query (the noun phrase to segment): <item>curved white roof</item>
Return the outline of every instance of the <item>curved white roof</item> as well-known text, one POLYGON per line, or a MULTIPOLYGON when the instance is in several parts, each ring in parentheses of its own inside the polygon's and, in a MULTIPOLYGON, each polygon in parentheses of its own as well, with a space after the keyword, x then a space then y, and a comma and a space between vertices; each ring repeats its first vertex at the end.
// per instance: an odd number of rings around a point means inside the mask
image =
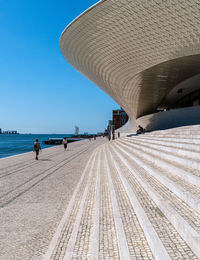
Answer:
MULTIPOLYGON (((76 69, 92 81, 114 99, 128 114, 130 118, 136 118, 154 112, 158 106, 167 106, 169 102, 168 94, 173 93, 172 89, 177 85, 186 80, 200 73, 200 21, 199 17, 200 11, 200 4, 199 0, 116 0, 105 0, 99 2, 81 15, 70 24, 61 35, 60 42, 60 47, 63 54, 67 61, 76 69)), ((178 95, 175 90, 173 95, 178 95)))

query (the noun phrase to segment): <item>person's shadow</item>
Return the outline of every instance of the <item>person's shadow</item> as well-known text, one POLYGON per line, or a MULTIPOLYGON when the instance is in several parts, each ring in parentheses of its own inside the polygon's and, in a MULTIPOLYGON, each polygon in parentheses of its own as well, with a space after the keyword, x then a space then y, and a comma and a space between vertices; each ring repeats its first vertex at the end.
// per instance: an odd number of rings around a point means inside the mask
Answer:
POLYGON ((128 135, 126 136, 128 137, 137 136, 137 134, 130 134, 128 135))

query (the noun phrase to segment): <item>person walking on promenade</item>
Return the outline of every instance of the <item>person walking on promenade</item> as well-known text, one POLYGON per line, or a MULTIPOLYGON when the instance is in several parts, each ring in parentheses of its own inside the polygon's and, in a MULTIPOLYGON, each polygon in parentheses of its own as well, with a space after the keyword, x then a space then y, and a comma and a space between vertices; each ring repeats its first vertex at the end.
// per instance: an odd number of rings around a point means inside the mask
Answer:
POLYGON ((115 140, 115 131, 113 131, 112 134, 112 140, 115 140))
POLYGON ((36 155, 35 159, 38 160, 39 152, 40 149, 41 151, 41 148, 38 138, 36 138, 34 143, 33 152, 37 153, 36 154, 36 155))
POLYGON ((68 142, 66 137, 65 136, 62 143, 64 144, 64 149, 66 152, 68 142))

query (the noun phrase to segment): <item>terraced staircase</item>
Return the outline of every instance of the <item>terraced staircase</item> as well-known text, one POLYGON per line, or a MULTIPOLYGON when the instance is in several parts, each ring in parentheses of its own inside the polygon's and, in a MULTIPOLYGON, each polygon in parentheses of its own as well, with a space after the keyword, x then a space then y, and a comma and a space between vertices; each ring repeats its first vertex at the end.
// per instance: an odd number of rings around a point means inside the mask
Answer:
POLYGON ((58 229, 49 247, 44 259, 149 259, 200 259, 200 130, 200 126, 191 126, 143 134, 144 135, 121 138, 98 147, 94 152, 84 170, 80 181, 58 229))

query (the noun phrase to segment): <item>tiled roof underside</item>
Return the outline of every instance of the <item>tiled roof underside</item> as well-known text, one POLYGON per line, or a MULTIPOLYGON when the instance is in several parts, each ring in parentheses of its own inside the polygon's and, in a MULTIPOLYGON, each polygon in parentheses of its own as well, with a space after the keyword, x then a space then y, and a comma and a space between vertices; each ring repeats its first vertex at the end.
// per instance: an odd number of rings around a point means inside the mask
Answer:
POLYGON ((172 1, 156 0, 108 0, 101 2, 89 11, 81 16, 65 30, 61 37, 60 43, 61 51, 68 62, 76 69, 92 81, 108 94, 126 110, 130 117, 138 117, 155 111, 164 98, 175 85, 188 78, 198 74, 200 66, 199 56, 194 56, 200 54, 200 21, 199 17, 200 9, 200 4, 199 0, 176 0, 172 1))

